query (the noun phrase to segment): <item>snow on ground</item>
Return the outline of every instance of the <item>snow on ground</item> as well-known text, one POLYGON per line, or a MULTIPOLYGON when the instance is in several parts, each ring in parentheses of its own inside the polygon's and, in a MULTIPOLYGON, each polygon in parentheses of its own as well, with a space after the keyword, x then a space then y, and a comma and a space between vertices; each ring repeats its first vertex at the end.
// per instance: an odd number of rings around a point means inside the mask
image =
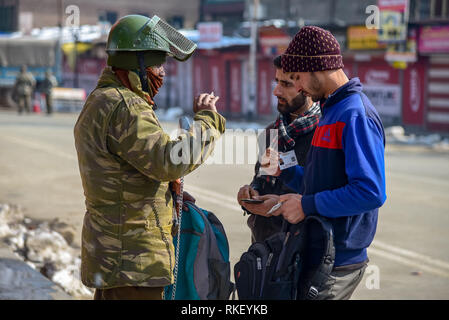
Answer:
POLYGON ((66 292, 75 298, 83 299, 92 297, 93 292, 88 288, 84 286, 80 280, 80 268, 81 262, 79 249, 71 246, 74 236, 73 230, 70 226, 55 219, 49 222, 37 222, 25 217, 20 207, 6 204, 0 204, 0 241, 8 246, 24 260, 27 264, 35 269, 55 283, 62 287, 66 292))
POLYGON ((416 145, 427 146, 439 150, 449 150, 449 139, 435 133, 431 134, 425 134, 421 135, 411 134, 407 135, 403 127, 399 126, 393 126, 385 129, 386 138, 388 143, 404 144, 409 145, 416 145))

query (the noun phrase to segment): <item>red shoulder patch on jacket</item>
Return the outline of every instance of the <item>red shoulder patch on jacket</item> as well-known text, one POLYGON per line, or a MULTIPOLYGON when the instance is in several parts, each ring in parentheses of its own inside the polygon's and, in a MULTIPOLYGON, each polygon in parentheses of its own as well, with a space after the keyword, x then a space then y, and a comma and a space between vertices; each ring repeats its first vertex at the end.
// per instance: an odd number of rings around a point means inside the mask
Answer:
POLYGON ((313 146, 331 149, 342 149, 342 138, 343 130, 345 126, 345 122, 338 122, 328 125, 323 125, 317 127, 313 137, 312 144, 313 146))

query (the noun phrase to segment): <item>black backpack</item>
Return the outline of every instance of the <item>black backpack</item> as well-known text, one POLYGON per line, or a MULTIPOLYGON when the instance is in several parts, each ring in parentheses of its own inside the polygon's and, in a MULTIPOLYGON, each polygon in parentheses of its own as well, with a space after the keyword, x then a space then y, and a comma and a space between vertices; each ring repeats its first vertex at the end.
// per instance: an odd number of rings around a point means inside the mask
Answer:
POLYGON ((284 221, 281 231, 262 242, 255 242, 249 247, 248 251, 243 253, 239 261, 234 268, 234 274, 239 300, 315 300, 328 279, 333 268, 335 257, 335 249, 333 239, 333 231, 331 223, 325 218, 313 215, 308 217, 302 222, 294 225, 284 221), (313 230, 314 246, 319 248, 319 261, 309 261, 307 250, 310 230, 313 230), (317 247, 317 239, 319 242, 317 247))

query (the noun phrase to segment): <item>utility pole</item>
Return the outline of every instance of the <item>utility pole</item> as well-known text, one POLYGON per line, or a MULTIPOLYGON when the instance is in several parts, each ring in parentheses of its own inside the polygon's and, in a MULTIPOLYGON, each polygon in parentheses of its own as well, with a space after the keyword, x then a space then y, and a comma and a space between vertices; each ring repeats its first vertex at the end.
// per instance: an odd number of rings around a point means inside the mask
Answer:
POLYGON ((75 88, 79 88, 79 82, 78 63, 78 49, 79 37, 78 30, 74 30, 73 32, 74 46, 74 70, 73 87, 75 88))
POLYGON ((58 21, 59 32, 56 46, 55 63, 54 69, 56 78, 57 78, 59 84, 61 87, 62 77, 62 52, 61 45, 62 47, 63 29, 63 17, 62 0, 56 0, 56 2, 58 21))
POLYGON ((289 0, 285 0, 285 5, 284 9, 285 15, 286 28, 288 25, 288 21, 292 20, 291 19, 291 1, 289 0))
POLYGON ((249 60, 249 103, 247 111, 247 116, 248 120, 251 120, 255 114, 256 110, 256 86, 257 82, 256 61, 257 47, 258 25, 257 27, 258 21, 257 17, 259 9, 259 0, 253 0, 253 12, 251 18, 251 40, 249 60))
POLYGON ((334 25, 335 23, 335 18, 336 4, 336 0, 331 0, 330 6, 329 9, 329 21, 330 25, 334 25))

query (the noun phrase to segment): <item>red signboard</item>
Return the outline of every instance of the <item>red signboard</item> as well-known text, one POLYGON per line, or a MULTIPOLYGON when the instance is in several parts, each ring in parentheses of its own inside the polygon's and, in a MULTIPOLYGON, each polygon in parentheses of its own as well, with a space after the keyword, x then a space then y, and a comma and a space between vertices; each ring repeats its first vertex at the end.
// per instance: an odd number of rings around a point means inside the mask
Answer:
POLYGON ((424 125, 424 91, 427 86, 425 82, 425 63, 416 63, 408 66, 404 71, 403 95, 402 114, 404 124, 419 125, 424 125))
POLYGON ((386 64, 360 63, 358 67, 358 72, 360 79, 364 85, 381 84, 399 84, 399 71, 393 68, 386 64))
POLYGON ((380 10, 399 11, 405 11, 406 9, 408 4, 408 0, 378 0, 378 6, 380 10))
POLYGON ((200 22, 202 23, 198 23, 198 29, 200 37, 200 42, 217 42, 221 41, 223 32, 223 26, 221 22, 200 22))
POLYGON ((230 61, 229 65, 230 83, 229 82, 230 98, 229 105, 231 113, 237 114, 241 113, 242 97, 242 85, 241 81, 242 77, 241 72, 241 62, 237 60, 233 60, 235 61, 230 61))
POLYGON ((283 29, 272 26, 259 27, 259 42, 261 50, 264 55, 272 57, 284 53, 288 46, 290 42, 291 38, 283 29))
POLYGON ((210 84, 209 78, 208 67, 208 58, 201 56, 195 56, 193 66, 193 91, 195 97, 203 92, 210 92, 209 84, 210 84))
POLYGON ((213 91, 215 95, 220 97, 216 105, 218 111, 226 111, 228 103, 227 100, 227 95, 226 88, 227 90, 226 81, 226 76, 224 70, 224 62, 220 56, 214 56, 209 58, 209 68, 208 68, 210 83, 210 87, 211 87, 209 91, 206 91, 209 93, 213 91))
POLYGON ((419 51, 422 53, 449 53, 449 26, 448 25, 444 26, 426 26, 420 28, 419 45, 419 51))
POLYGON ((260 59, 258 65, 258 79, 257 92, 258 96, 257 103, 257 112, 260 114, 272 114, 271 99, 272 93, 271 86, 271 82, 274 77, 274 68, 271 59, 260 59))
POLYGON ((378 110, 379 114, 384 116, 399 117, 401 113, 401 88, 399 84, 399 71, 391 67, 385 63, 373 63, 360 63, 358 67, 358 74, 363 85, 363 90, 373 105, 378 110))

